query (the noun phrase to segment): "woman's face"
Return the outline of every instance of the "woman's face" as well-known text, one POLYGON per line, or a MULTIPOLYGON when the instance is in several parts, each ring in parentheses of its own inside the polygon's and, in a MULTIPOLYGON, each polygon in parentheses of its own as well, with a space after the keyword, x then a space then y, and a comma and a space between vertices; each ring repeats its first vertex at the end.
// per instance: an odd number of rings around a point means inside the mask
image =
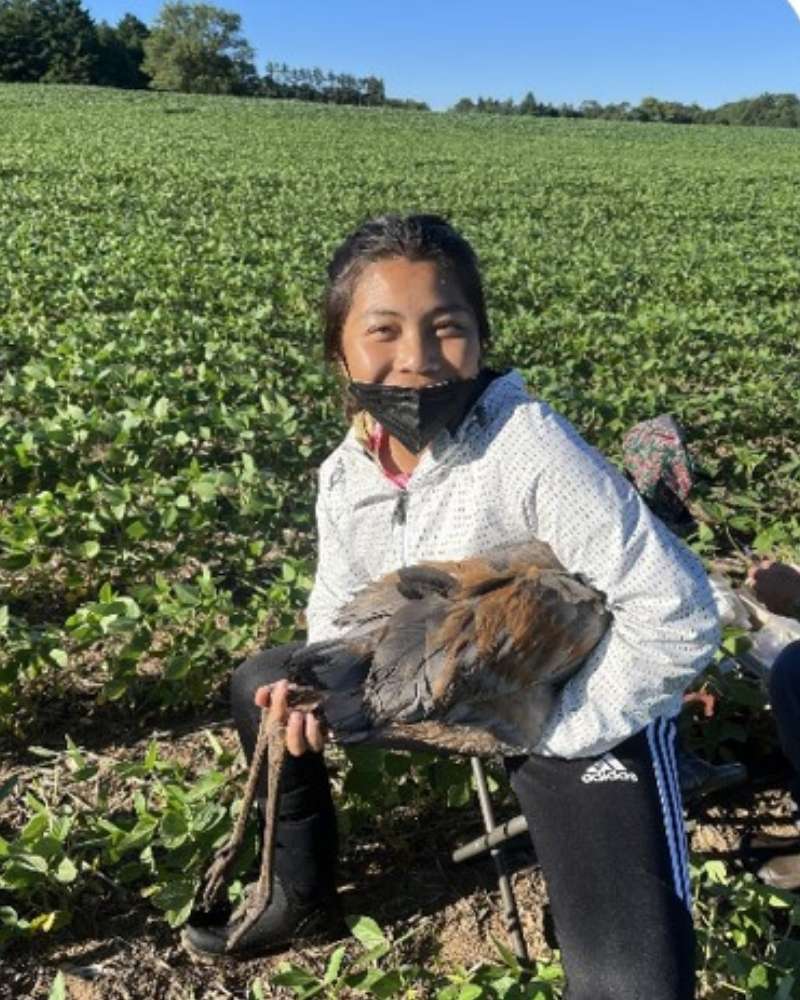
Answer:
POLYGON ((412 261, 399 257, 375 262, 366 266, 355 286, 350 309, 342 330, 341 347, 349 376, 352 380, 415 388, 419 388, 448 379, 475 377, 480 369, 480 348, 478 322, 455 278, 440 270, 435 262, 412 261))

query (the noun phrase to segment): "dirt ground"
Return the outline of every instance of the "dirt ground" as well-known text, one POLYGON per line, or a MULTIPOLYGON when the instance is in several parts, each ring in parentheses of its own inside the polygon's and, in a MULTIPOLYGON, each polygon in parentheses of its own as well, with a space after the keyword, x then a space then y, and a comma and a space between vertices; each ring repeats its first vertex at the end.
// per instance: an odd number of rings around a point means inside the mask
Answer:
MULTIPOLYGON (((384 817, 379 832, 362 831, 347 842, 340 866, 340 888, 346 913, 371 915, 393 940, 411 932, 400 948, 401 960, 449 969, 458 963, 467 968, 497 957, 492 937, 508 943, 501 919, 496 874, 488 857, 457 865, 450 858, 453 848, 482 833, 477 803, 473 807, 428 815, 384 817)), ((249 984, 262 979, 263 997, 292 997, 293 993, 266 984, 271 971, 287 959, 319 972, 336 944, 245 962, 197 963, 180 948, 178 934, 170 929, 159 913, 133 893, 107 896, 102 912, 81 915, 82 934, 66 929, 36 945, 13 948, 0 963, 0 1000, 46 999, 56 973, 63 970, 71 1000, 209 1000, 246 997, 249 984)), ((740 837, 747 828, 790 834, 790 801, 782 788, 786 772, 775 761, 759 765, 746 787, 689 811, 692 848, 705 856, 737 861, 740 837)), ((526 837, 516 841, 508 856, 527 943, 532 956, 548 959, 554 942, 548 916, 546 887, 526 837)), ((212 718, 195 721, 188 731, 157 732, 160 754, 199 762, 209 749, 197 726, 208 722, 227 746, 235 747, 235 739, 228 728, 212 718)), ((124 742, 108 746, 112 732, 73 722, 69 731, 80 746, 94 745, 94 753, 114 752, 115 759, 140 757, 152 732, 131 733, 124 742)), ((48 744, 64 748, 57 719, 48 744)), ((14 771, 6 754, 0 777, 14 771)), ((499 818, 514 815, 511 806, 499 818)))

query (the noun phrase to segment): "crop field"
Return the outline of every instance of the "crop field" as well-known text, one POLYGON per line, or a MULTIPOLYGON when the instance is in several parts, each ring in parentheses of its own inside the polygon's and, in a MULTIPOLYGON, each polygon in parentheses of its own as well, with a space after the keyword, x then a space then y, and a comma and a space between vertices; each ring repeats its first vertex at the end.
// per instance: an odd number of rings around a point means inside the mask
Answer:
MULTIPOLYGON (((538 871, 515 874, 537 972, 526 979, 507 951, 489 862, 455 868, 448 852, 479 829, 467 762, 385 752, 329 752, 343 840, 342 892, 355 934, 348 943, 236 965, 198 967, 176 945, 204 866, 232 825, 245 768, 229 724, 225 685, 234 666, 259 648, 304 637, 303 610, 315 571, 315 469, 345 433, 336 380, 324 369, 318 304, 328 254, 367 214, 432 210, 447 215, 475 246, 484 268, 493 333, 492 362, 517 367, 533 392, 568 417, 588 440, 619 462, 623 432, 638 421, 668 411, 682 423, 701 472, 695 497, 704 517, 691 545, 705 558, 729 557, 744 546, 800 562, 800 137, 793 131, 448 115, 60 87, 3 85, 0 96, 0 1000, 10 997, 143 998, 377 997, 528 1000, 560 998, 564 980, 542 914, 545 895, 538 871)), ((750 820, 784 830, 789 808, 780 780, 766 781, 700 815, 692 838, 700 997, 800 998, 800 899, 762 886, 736 863, 735 840, 750 820)), ((757 685, 711 669, 711 684, 725 691, 715 720, 687 724, 687 738, 713 760, 745 756, 759 774, 776 758, 773 726, 757 685)), ((516 811, 498 769, 495 791, 499 811, 516 811)))

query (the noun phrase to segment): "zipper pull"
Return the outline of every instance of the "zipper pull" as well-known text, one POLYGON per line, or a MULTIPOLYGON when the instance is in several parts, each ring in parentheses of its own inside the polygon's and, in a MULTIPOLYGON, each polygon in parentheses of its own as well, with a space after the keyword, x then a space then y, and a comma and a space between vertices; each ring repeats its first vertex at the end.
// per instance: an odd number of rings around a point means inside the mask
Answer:
POLYGON ((398 497, 398 498, 394 513, 394 519, 399 524, 404 524, 406 523, 407 492, 403 490, 398 497))

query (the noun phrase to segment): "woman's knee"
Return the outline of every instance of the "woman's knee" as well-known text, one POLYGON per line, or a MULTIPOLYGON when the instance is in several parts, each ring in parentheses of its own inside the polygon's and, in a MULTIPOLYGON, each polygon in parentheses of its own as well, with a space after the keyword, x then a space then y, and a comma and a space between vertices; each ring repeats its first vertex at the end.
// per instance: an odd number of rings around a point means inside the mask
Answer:
POLYGON ((235 712, 238 707, 245 706, 249 707, 253 702, 255 691, 262 686, 272 684, 287 676, 286 662, 293 651, 304 643, 299 642, 285 644, 264 650, 245 660, 234 670, 230 684, 231 703, 235 712))

